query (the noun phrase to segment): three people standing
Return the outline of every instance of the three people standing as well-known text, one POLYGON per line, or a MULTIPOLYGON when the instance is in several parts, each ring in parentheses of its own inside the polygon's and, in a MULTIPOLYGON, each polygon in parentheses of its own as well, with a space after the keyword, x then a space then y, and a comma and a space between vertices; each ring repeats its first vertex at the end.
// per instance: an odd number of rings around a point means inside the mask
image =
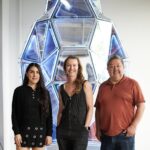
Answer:
MULTIPOLYGON (((139 85, 135 80, 124 75, 124 64, 122 59, 119 56, 115 55, 108 60, 107 66, 108 72, 110 76, 108 80, 104 82, 100 85, 95 105, 96 109, 95 115, 96 125, 96 136, 101 142, 101 150, 134 150, 136 128, 142 117, 144 110, 144 104, 145 100, 139 85)), ((32 62, 27 68, 22 86, 15 89, 13 98, 12 109, 12 123, 15 136, 16 150, 29 150, 30 146, 34 150, 44 150, 44 145, 52 144, 52 111, 49 94, 44 85, 44 82, 40 66, 32 62)), ((79 58, 74 56, 68 56, 64 63, 64 69, 67 79, 65 83, 60 86, 59 95, 59 109, 57 119, 57 139, 59 150, 86 150, 88 141, 88 132, 90 123, 92 118, 93 108, 93 97, 92 88, 89 82, 85 80, 82 71, 82 67, 79 58)))

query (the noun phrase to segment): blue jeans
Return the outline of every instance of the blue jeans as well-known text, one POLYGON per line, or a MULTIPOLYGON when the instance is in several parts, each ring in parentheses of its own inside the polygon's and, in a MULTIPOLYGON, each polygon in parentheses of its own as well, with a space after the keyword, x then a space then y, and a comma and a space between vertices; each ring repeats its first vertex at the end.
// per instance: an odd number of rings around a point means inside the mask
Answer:
POLYGON ((119 135, 115 136, 109 136, 102 134, 101 141, 101 150, 134 150, 134 136, 130 137, 127 137, 125 133, 120 133, 119 135))

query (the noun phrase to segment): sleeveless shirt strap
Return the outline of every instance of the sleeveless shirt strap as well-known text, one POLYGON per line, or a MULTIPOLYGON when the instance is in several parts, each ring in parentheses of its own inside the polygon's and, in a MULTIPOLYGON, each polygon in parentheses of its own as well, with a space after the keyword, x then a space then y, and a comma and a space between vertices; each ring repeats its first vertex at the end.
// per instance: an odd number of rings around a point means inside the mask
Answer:
POLYGON ((64 84, 61 84, 60 89, 60 94, 62 92, 64 84))
POLYGON ((85 82, 89 80, 84 80, 82 84, 83 87, 85 83, 85 82))

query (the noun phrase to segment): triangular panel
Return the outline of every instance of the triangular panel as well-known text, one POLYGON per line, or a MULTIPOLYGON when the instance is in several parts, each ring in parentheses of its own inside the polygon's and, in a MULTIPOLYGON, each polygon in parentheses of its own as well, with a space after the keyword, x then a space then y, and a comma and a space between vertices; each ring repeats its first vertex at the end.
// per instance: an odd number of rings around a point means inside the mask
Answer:
POLYGON ((46 85, 50 84, 51 80, 46 71, 43 65, 41 63, 42 74, 43 74, 45 86, 48 86, 46 85))
POLYGON ((49 77, 51 81, 54 74, 54 70, 56 63, 58 52, 57 51, 55 52, 49 57, 44 61, 43 62, 42 64, 44 69, 45 69, 45 71, 49 77))
POLYGON ((57 116, 59 104, 58 98, 54 89, 52 85, 50 83, 47 87, 48 90, 51 98, 52 111, 53 119, 53 134, 52 135, 53 139, 56 139, 56 132, 57 120, 57 116))
POLYGON ((98 18, 102 18, 102 13, 100 0, 89 0, 90 3, 95 13, 98 18))
POLYGON ((107 63, 109 51, 110 37, 111 37, 112 23, 110 22, 102 21, 98 21, 96 26, 94 34, 92 40, 90 48, 91 50, 91 54, 92 58, 96 73, 98 82, 101 82, 107 79, 108 78, 107 67, 106 65, 107 63))
POLYGON ((126 58, 126 56, 124 52, 123 48, 120 41, 114 28, 112 28, 112 31, 110 44, 109 53, 109 58, 111 55, 115 55, 116 54, 123 58, 126 58))
POLYGON ((56 40, 53 32, 52 29, 51 25, 49 25, 49 26, 46 37, 45 47, 43 57, 43 59, 45 59, 58 48, 56 40))
POLYGON ((103 55, 108 56, 109 52, 110 37, 111 37, 112 24, 111 22, 101 21, 97 21, 96 27, 92 38, 91 43, 90 49, 101 56, 103 57, 105 56, 103 55))
POLYGON ((24 77, 26 70, 27 66, 32 62, 24 61, 26 62, 22 62, 21 65, 21 71, 22 79, 24 79, 24 77))
MULTIPOLYGON (((56 6, 58 2, 58 0, 47 0, 46 8, 45 13, 45 18, 51 18, 51 17, 56 6)), ((42 18, 44 18, 43 16, 42 18)))
POLYGON ((96 86, 98 84, 94 83, 91 83, 92 87, 93 94, 95 92, 96 86))
POLYGON ((60 86, 64 83, 62 82, 55 82, 53 86, 58 96, 60 95, 58 94, 60 89, 60 86))
POLYGON ((30 36, 30 37, 26 46, 23 54, 21 59, 29 61, 31 61, 39 63, 40 61, 40 57, 37 45, 38 45, 36 34, 36 32, 34 28, 30 36))
POLYGON ((39 49, 41 56, 42 59, 43 55, 44 47, 45 45, 46 35, 48 28, 48 21, 39 21, 41 22, 37 22, 36 25, 36 34, 38 42, 39 49))
POLYGON ((71 18, 81 18, 79 17, 89 18, 93 17, 93 13, 87 3, 87 0, 66 0, 68 1, 62 0, 55 14, 54 13, 54 18, 65 18, 63 17, 68 18, 68 17, 71 18))

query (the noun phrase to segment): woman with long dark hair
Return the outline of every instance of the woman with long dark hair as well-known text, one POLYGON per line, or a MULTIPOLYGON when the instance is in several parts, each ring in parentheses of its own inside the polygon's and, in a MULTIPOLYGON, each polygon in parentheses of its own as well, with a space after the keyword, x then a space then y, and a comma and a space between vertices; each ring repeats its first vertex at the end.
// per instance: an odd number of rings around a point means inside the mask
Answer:
POLYGON ((57 122, 58 120, 57 133, 57 140, 59 148, 59 150, 86 150, 88 141, 88 133, 90 122, 92 117, 93 109, 93 99, 92 88, 89 82, 85 80, 84 81, 84 77, 82 73, 82 67, 79 58, 75 56, 68 56, 64 63, 64 69, 67 79, 66 83, 62 84, 60 88, 59 97, 59 108, 57 122))
POLYGON ((23 85, 20 86, 15 89, 13 97, 12 108, 12 126, 15 136, 15 138, 16 150, 28 150, 32 147, 32 150, 44 150, 44 146, 52 143, 52 111, 49 92, 48 92, 46 88, 45 89, 44 81, 41 69, 39 65, 35 63, 30 63, 26 69, 25 76, 23 81, 23 85))

